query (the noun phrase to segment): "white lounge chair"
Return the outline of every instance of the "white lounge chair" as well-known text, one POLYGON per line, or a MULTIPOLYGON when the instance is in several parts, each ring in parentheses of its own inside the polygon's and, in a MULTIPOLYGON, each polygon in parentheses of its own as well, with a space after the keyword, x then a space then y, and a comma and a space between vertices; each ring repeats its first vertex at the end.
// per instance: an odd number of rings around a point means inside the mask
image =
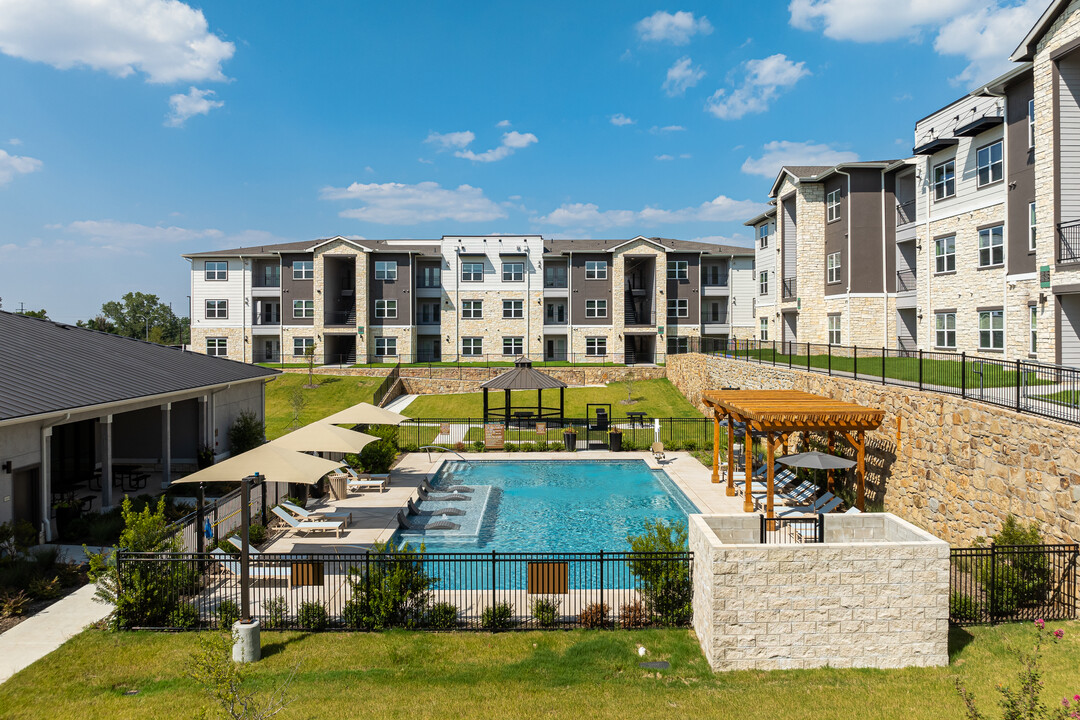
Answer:
POLYGON ((334 532, 338 538, 343 527, 343 523, 339 521, 299 521, 280 507, 276 506, 271 511, 285 522, 293 530, 299 533, 308 532, 334 532))
POLYGON ((376 489, 384 493, 387 482, 386 478, 380 479, 376 479, 360 475, 350 468, 346 468, 345 471, 348 477, 347 482, 347 486, 348 490, 357 492, 368 489, 376 489))
MULTIPOLYGON (((249 565, 249 577, 253 580, 285 580, 291 587, 291 566, 270 567, 249 565)), ((238 577, 241 573, 240 562, 231 555, 219 549, 215 549, 210 553, 215 559, 227 572, 238 577)))
MULTIPOLYGON (((241 551, 243 550, 243 546, 240 536, 232 535, 227 538, 228 542, 241 551)), ((253 556, 261 554, 259 550, 249 545, 249 554, 253 556)))
POLYGON ((338 519, 348 524, 352 522, 352 515, 351 511, 337 511, 329 509, 325 510, 308 510, 295 505, 286 501, 282 501, 279 505, 289 512, 302 519, 315 521, 329 519, 338 519))
POLYGON ((843 503, 842 499, 833 496, 829 493, 825 493, 823 496, 810 505, 794 506, 787 507, 781 512, 776 514, 780 516, 787 516, 799 514, 826 514, 838 508, 843 503))

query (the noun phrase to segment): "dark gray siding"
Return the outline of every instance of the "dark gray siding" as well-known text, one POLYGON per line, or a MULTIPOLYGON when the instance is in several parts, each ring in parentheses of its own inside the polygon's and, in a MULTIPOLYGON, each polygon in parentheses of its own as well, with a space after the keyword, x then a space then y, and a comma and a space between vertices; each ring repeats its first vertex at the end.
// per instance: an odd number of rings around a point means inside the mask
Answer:
POLYGON ((850 261, 852 293, 883 293, 882 273, 883 269, 881 172, 877 169, 852 169, 851 174, 851 256, 850 261))
POLYGON ((825 226, 825 255, 822 280, 825 296, 842 294, 846 292, 847 264, 850 260, 847 256, 847 232, 850 207, 847 178, 843 175, 834 175, 823 182, 823 193, 824 203, 821 210, 825 226), (827 257, 831 254, 839 251, 841 262, 841 281, 830 285, 827 281, 828 277, 827 257), (827 212, 827 195, 835 190, 840 190, 840 218, 829 223, 827 212))
MULTIPOLYGON (((1033 98, 1033 81, 1030 73, 1006 89, 1006 125, 1008 156, 1005 163, 1008 173, 1008 265, 1010 274, 1035 272, 1036 268, 1035 253, 1028 250, 1029 212, 1029 203, 1035 200, 1034 151, 1029 147, 1028 130, 1028 101, 1033 98)), ((1036 238, 1047 243, 1052 242, 1052 238, 1047 230, 1044 238, 1036 238)))
POLYGON ((897 214, 896 207, 897 203, 896 192, 896 171, 885 174, 884 197, 885 219, 884 233, 885 253, 885 280, 886 292, 896 292, 896 220, 897 214))
POLYGON ((314 324, 314 318, 293 319, 293 300, 310 300, 314 298, 313 280, 294 280, 292 263, 297 260, 313 260, 313 253, 304 253, 302 254, 282 254, 281 259, 282 266, 281 273, 282 302, 281 315, 283 325, 302 326, 310 326, 314 324))
POLYGON ((570 302, 571 322, 575 325, 612 325, 614 313, 622 312, 622 308, 614 308, 612 302, 612 279, 613 275, 612 258, 609 253, 574 253, 571 258, 571 293, 570 302), (585 262, 593 260, 606 260, 608 264, 608 276, 606 280, 585 280, 585 262), (585 303, 586 299, 606 299, 608 306, 608 318, 585 318, 585 303))
POLYGON ((373 326, 396 326, 412 324, 412 310, 410 281, 412 270, 410 253, 368 253, 368 266, 367 273, 369 290, 368 307, 368 323, 373 326), (375 279, 375 261, 395 261, 397 265, 397 279, 392 281, 375 279), (397 300, 397 318, 387 319, 375 317, 375 300, 397 300))
MULTIPOLYGON (((667 261, 688 261, 688 278, 684 280, 676 280, 668 279, 666 283, 666 298, 671 299, 686 299, 688 307, 688 317, 684 318, 665 317, 668 325, 696 325, 700 323, 700 255, 696 253, 667 253, 667 261)), ((664 308, 657 308, 666 316, 667 309, 665 301, 664 308)))

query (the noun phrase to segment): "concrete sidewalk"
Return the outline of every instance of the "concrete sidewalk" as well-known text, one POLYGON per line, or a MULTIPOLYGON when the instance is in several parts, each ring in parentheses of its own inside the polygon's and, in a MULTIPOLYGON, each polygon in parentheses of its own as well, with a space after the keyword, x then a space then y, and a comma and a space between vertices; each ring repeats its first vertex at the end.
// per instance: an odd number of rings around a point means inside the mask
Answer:
POLYGON ((110 610, 109 606, 94 601, 95 584, 88 584, 0 635, 0 683, 4 682, 14 674, 55 650, 70 638, 79 633, 87 626, 106 617, 110 610))

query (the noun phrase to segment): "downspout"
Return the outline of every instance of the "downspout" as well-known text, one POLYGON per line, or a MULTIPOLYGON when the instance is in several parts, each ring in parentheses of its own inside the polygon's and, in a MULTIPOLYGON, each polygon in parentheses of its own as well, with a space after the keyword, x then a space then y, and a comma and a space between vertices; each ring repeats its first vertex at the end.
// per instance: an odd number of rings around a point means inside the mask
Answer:
MULTIPOLYGON (((51 427, 67 422, 72 417, 69 411, 63 417, 42 423, 41 430, 39 437, 41 461, 41 491, 42 527, 39 536, 49 543, 53 538, 50 513, 52 502, 51 490, 52 482, 51 443, 47 443, 46 439, 52 436, 51 427)), ((107 483, 112 481, 108 478, 107 483)))
MULTIPOLYGON (((933 252, 933 240, 931 236, 931 214, 932 200, 925 184, 929 176, 930 163, 929 158, 924 158, 923 183, 922 191, 926 198, 925 204, 926 210, 924 243, 927 259, 927 304, 923 314, 927 319, 926 325, 929 329, 929 333, 935 344, 929 346, 932 350, 936 344, 936 331, 932 324, 930 316, 932 312, 932 286, 935 270, 933 252)), ((926 338, 919 341, 919 346, 923 348, 926 338)))
POLYGON ((889 324, 887 279, 888 281, 887 262, 887 245, 885 191, 885 169, 881 170, 881 186, 880 190, 881 204, 882 271, 883 327, 883 347, 889 347, 889 324))
POLYGON ((850 344, 851 340, 851 278, 852 256, 852 229, 851 222, 853 201, 851 191, 851 179, 850 174, 837 168, 836 172, 846 177, 847 181, 847 218, 846 222, 847 228, 847 250, 846 254, 847 280, 845 291, 846 299, 846 306, 847 310, 845 314, 846 326, 845 336, 850 344))
POLYGON ((242 328, 242 362, 247 363, 247 348, 248 344, 246 328, 246 317, 250 310, 249 298, 246 280, 247 276, 246 264, 242 255, 238 255, 241 265, 242 293, 242 302, 241 306, 242 312, 241 316, 242 328))
MULTIPOLYGON (((573 251, 571 250, 567 255, 567 312, 568 330, 566 343, 567 347, 565 351, 572 362, 574 357, 573 348, 573 333, 574 329, 572 309, 573 305, 572 296, 573 289, 572 260, 573 251)), ((625 340, 623 344, 624 362, 625 360, 625 340)), ((614 314, 615 310, 613 307, 612 311, 614 314)), ((612 321, 614 324, 614 316, 612 321)))
MULTIPOLYGON (((523 345, 523 351, 526 357, 531 357, 528 348, 531 343, 531 275, 532 277, 531 267, 527 268, 523 267, 523 272, 525 276, 526 288, 526 297, 523 304, 525 308, 524 314, 526 322, 526 330, 525 341, 523 345)), ((525 240, 526 252, 526 265, 531 266, 533 260, 528 239, 525 240)), ((543 307, 541 299, 541 308, 543 307)))

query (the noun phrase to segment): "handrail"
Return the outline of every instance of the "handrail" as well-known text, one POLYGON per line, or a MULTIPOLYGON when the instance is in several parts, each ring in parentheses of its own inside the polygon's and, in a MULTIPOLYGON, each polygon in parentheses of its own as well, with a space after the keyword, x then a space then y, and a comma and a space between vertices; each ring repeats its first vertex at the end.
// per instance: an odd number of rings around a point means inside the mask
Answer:
POLYGON ((432 445, 426 445, 418 448, 419 451, 427 451, 429 463, 431 460, 430 454, 433 449, 455 454, 463 461, 470 465, 473 463, 459 452, 442 446, 432 445))

